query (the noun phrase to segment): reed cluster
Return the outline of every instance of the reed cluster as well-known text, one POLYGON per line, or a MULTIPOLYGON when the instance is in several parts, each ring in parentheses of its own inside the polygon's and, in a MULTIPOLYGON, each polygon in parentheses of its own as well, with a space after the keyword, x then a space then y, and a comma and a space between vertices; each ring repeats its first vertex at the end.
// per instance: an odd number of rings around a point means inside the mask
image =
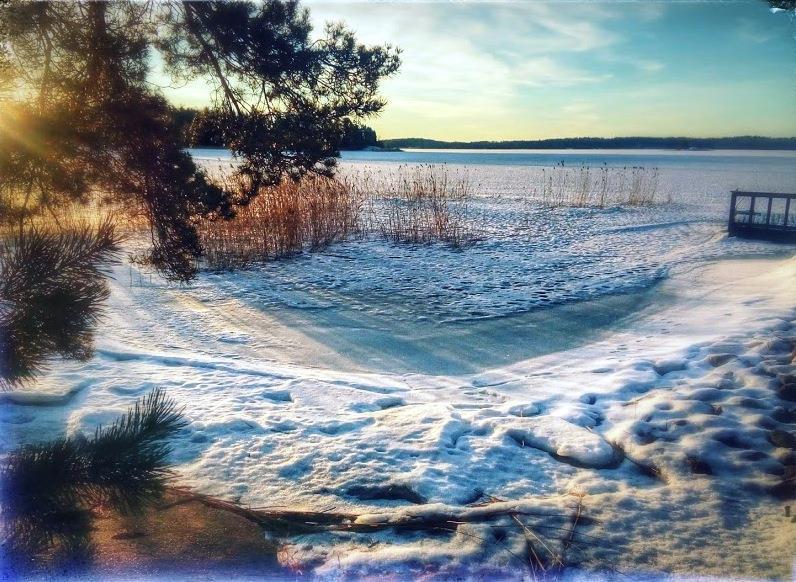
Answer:
POLYGON ((242 267, 255 262, 284 258, 308 250, 317 250, 360 233, 364 200, 357 190, 338 180, 312 175, 297 182, 289 179, 274 187, 266 188, 248 205, 239 209, 234 220, 203 221, 198 228, 208 267, 218 269, 242 267))
POLYGON ((335 178, 307 176, 299 181, 285 180, 278 186, 266 188, 248 205, 240 209, 233 220, 204 221, 198 228, 205 254, 204 259, 207 266, 213 269, 227 269, 243 267, 259 262, 284 258, 303 252, 323 249, 334 243, 358 237, 373 235, 398 243, 421 243, 442 242, 459 248, 474 239, 468 218, 468 202, 472 195, 472 189, 466 176, 455 175, 442 166, 401 166, 397 171, 384 174, 370 172, 352 173, 335 178))
POLYGON ((455 247, 462 247, 475 239, 472 223, 468 218, 469 202, 473 194, 471 184, 466 175, 456 174, 438 166, 429 165, 411 168, 401 167, 395 177, 378 193, 378 203, 373 218, 376 232, 384 238, 397 243, 424 243, 440 241, 455 247))
POLYGON ((548 207, 595 207, 602 208, 608 206, 649 206, 657 203, 659 180, 659 171, 657 167, 648 168, 639 166, 612 168, 605 165, 595 167, 584 165, 577 167, 558 166, 542 169, 542 185, 532 190, 532 196, 548 207))
MULTIPOLYGON (((323 249, 335 243, 371 235, 398 244, 424 244, 437 242, 458 248, 472 243, 478 238, 472 208, 476 190, 466 171, 438 165, 406 165, 384 169, 356 168, 339 172, 336 178, 309 175, 297 181, 287 178, 278 186, 264 188, 248 205, 238 208, 234 219, 199 220, 197 228, 204 254, 201 262, 210 269, 234 269, 265 261, 283 259, 303 252, 323 249)), ((529 185, 527 203, 545 208, 572 207, 648 206, 659 203, 659 168, 591 166, 568 167, 559 165, 541 169, 540 179, 529 185)), ((100 211, 97 203, 90 202, 60 209, 57 214, 44 210, 25 219, 28 224, 46 232, 69 230, 76 224, 102 223, 112 218, 118 232, 124 234, 132 243, 142 237, 148 223, 140 209, 118 206, 100 211)), ((208 179, 234 189, 236 184, 226 183, 235 176, 227 167, 206 168, 208 179)), ((17 227, 7 216, 5 221, 0 221, 0 236, 13 234, 17 227)))

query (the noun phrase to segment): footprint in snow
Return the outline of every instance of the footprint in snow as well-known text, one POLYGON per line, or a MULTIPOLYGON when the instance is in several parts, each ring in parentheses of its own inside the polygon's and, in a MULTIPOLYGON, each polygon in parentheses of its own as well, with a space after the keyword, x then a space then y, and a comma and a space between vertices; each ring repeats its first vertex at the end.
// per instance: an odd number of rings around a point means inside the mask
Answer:
POLYGON ((366 418, 366 419, 344 422, 340 422, 336 421, 314 426, 317 431, 330 436, 335 436, 357 430, 373 423, 375 421, 371 418, 366 418))
POLYGON ((287 402, 292 402, 293 400, 291 392, 284 390, 266 390, 261 393, 262 397, 269 400, 282 403, 287 402))
POLYGON ((277 473, 280 477, 287 479, 295 479, 303 476, 312 471, 314 459, 311 455, 297 461, 292 461, 278 466, 277 473))
POLYGON ((349 407, 352 411, 361 413, 364 412, 374 412, 407 405, 403 398, 397 397, 384 397, 371 402, 359 402, 351 404, 349 407))
POLYGON ((250 342, 252 338, 248 334, 230 333, 224 333, 217 336, 217 341, 224 343, 231 344, 246 344, 250 342))

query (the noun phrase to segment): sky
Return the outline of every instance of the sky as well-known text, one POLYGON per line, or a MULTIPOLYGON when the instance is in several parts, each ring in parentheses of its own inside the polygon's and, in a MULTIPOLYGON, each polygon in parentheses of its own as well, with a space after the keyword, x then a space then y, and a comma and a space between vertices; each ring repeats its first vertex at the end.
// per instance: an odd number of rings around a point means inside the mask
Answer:
MULTIPOLYGON (((698 1, 452 1, 304 0, 319 34, 327 21, 343 21, 367 44, 389 43, 402 49, 402 66, 398 74, 383 83, 381 92, 389 104, 379 116, 366 121, 381 138, 416 137, 466 141, 591 136, 713 136, 747 135, 796 136, 796 18, 787 13, 773 13, 763 0, 698 1)), ((169 92, 171 99, 184 105, 203 105, 207 100, 206 87, 197 83, 169 92)))

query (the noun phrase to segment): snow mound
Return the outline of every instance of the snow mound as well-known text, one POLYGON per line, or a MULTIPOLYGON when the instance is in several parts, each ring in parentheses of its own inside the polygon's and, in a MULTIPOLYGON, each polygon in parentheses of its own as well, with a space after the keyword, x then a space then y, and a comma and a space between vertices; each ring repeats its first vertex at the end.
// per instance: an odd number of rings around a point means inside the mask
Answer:
POLYGON ((615 449, 599 435, 585 428, 558 417, 543 416, 525 419, 521 422, 514 422, 505 428, 505 434, 523 447, 533 447, 544 451, 566 462, 585 468, 605 468, 616 464, 622 458, 615 449))

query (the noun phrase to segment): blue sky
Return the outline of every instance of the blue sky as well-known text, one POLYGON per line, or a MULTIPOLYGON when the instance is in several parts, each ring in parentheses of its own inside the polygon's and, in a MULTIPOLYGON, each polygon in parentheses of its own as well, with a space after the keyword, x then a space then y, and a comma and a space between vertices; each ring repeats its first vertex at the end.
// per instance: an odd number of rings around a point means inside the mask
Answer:
MULTIPOLYGON (((403 48, 403 67, 396 77, 383 83, 383 93, 390 103, 380 116, 369 121, 381 137, 424 137, 461 140, 634 135, 718 136, 748 134, 779 136, 796 136, 796 21, 788 13, 773 14, 762 0, 730 2, 533 2, 405 2, 306 0, 319 32, 326 21, 345 21, 365 43, 389 43, 403 48)), ((193 84, 171 94, 176 101, 199 105, 206 98, 200 85, 193 84)))

